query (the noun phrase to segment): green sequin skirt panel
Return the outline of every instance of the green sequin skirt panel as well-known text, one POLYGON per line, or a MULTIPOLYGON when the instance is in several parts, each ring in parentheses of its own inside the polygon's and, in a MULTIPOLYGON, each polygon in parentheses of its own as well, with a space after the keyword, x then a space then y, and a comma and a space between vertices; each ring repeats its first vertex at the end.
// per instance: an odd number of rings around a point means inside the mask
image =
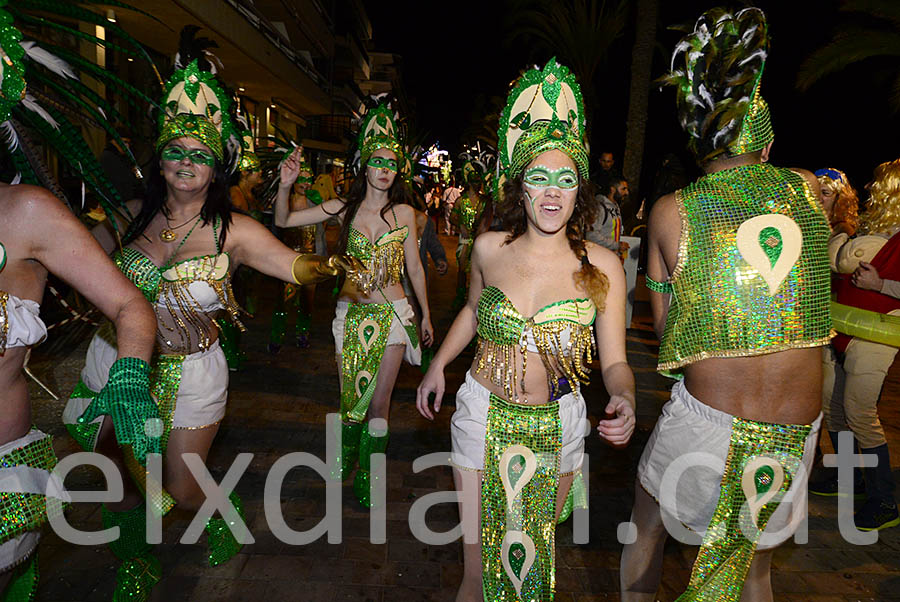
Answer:
MULTIPOLYGON (((27 532, 39 529, 47 520, 47 497, 43 494, 0 490, 0 545, 27 532)), ((56 465, 57 459, 53 449, 51 437, 38 432, 42 437, 25 444, 26 438, 20 439, 24 444, 7 450, 0 458, 0 470, 15 474, 16 469, 35 469, 51 472, 56 465)), ((61 513, 61 506, 55 505, 56 511, 61 513)))
POLYGON ((484 469, 481 493, 481 536, 484 598, 493 602, 542 602, 553 600, 555 588, 555 568, 554 561, 557 493, 562 442, 559 404, 555 402, 537 406, 512 404, 492 394, 488 411, 484 469))
POLYGON ((719 500, 695 561, 687 591, 677 599, 681 602, 736 602, 740 600, 745 578, 753 558, 759 538, 783 496, 788 491, 801 463, 807 437, 812 427, 808 425, 786 425, 751 421, 734 417, 732 423, 731 441, 722 479, 719 500))
POLYGON ((341 358, 342 381, 341 394, 341 417, 343 421, 360 423, 364 420, 376 386, 378 370, 386 348, 393 317, 393 305, 389 303, 375 303, 371 304, 349 303, 344 324, 341 358))

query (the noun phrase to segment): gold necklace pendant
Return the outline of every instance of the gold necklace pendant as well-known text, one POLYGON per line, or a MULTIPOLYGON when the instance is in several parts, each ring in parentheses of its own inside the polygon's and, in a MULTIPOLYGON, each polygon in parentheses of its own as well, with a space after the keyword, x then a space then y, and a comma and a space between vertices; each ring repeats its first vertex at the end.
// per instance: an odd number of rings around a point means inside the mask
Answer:
POLYGON ((160 240, 164 242, 172 242, 176 238, 176 234, 171 228, 165 228, 160 231, 159 236, 160 240))

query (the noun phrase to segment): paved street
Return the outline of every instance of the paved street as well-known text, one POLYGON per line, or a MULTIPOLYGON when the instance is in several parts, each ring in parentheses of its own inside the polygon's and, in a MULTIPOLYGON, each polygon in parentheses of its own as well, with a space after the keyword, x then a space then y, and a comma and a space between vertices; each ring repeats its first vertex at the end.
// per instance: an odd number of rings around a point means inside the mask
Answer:
MULTIPOLYGON (((270 467, 280 456, 302 450, 324 458, 324 416, 338 407, 338 386, 330 326, 334 304, 329 285, 318 288, 311 349, 303 350, 288 344, 275 356, 266 353, 271 300, 248 325, 242 346, 249 356, 244 371, 232 374, 228 412, 210 455, 209 466, 219 479, 239 452, 253 453, 253 460, 236 488, 246 503, 247 523, 256 541, 225 565, 212 569, 204 566, 205 537, 195 546, 176 543, 192 517, 175 509, 164 524, 164 543, 157 548, 165 575, 153 598, 164 602, 217 600, 402 601, 451 601, 461 576, 461 545, 427 546, 413 538, 406 518, 414 501, 431 492, 452 490, 450 468, 441 467, 413 473, 412 460, 427 453, 449 450, 449 419, 453 409, 452 394, 434 424, 421 418, 414 407, 415 389, 422 375, 418 368, 403 365, 394 394, 388 460, 387 544, 369 544, 369 514, 356 503, 349 481, 343 487, 343 542, 329 545, 324 538, 306 546, 291 546, 276 539, 269 530, 262 507, 263 487, 270 467)), ((617 572, 621 547, 616 539, 616 526, 629 518, 637 460, 667 396, 668 381, 654 372, 658 345, 650 328, 647 303, 638 303, 634 327, 628 331, 629 360, 637 376, 639 427, 629 448, 621 451, 610 450, 594 435, 586 441, 590 462, 590 543, 573 545, 571 520, 558 531, 557 600, 568 602, 618 600, 617 572)), ((837 532, 837 501, 811 496, 808 545, 785 544, 775 555, 774 581, 777 600, 825 602, 900 599, 900 527, 883 532, 877 545, 858 547, 845 542, 837 532)), ((41 545, 41 601, 110 600, 117 563, 105 546, 74 547, 48 532, 41 545)), ((325 484, 311 469, 293 469, 284 481, 282 507, 287 525, 296 530, 310 529, 324 516, 325 484)), ((86 349, 86 341, 50 354, 36 349, 31 369, 63 397, 72 389, 86 349)), ((34 385, 35 425, 52 434, 60 457, 78 450, 60 423, 63 401, 54 401, 34 385)), ((660 600, 673 600, 686 582, 696 549, 671 542, 667 548, 660 600)), ((432 276, 432 307, 439 341, 450 326, 449 307, 455 288, 454 240, 441 237, 452 265, 447 277, 432 276)), ((886 388, 881 411, 893 447, 895 466, 900 463, 900 373, 895 369, 886 388)), ((100 511, 97 503, 79 503, 68 510, 69 522, 85 530, 100 528, 100 511)), ((425 517, 432 531, 447 531, 459 521, 454 504, 438 504, 425 517)), ((595 424, 606 401, 597 372, 586 394, 591 421, 595 424)), ((471 350, 452 364, 447 373, 448 391, 455 391, 471 361, 471 350)), ((66 483, 72 488, 101 488, 99 472, 76 470, 66 483)), ((280 287, 268 281, 265 295, 271 299, 280 287)))

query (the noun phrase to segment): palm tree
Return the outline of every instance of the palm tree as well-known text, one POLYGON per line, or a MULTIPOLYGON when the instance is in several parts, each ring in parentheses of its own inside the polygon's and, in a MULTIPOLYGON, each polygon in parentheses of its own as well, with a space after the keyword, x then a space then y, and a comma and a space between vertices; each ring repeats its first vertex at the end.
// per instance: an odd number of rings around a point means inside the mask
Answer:
MULTIPOLYGON (((631 76, 628 114, 626 124, 626 137, 623 161, 623 171, 631 189, 635 191, 631 204, 640 203, 637 192, 640 188, 640 177, 643 157, 653 54, 655 45, 658 9, 658 0, 638 0, 636 8, 636 32, 632 55, 631 76)), ((635 214, 634 207, 629 207, 627 211, 623 210, 623 215, 630 216, 635 214)))
POLYGON ((595 79, 609 52, 610 47, 623 34, 628 14, 628 0, 619 0, 615 2, 603 0, 572 0, 565 2, 549 3, 545 0, 511 0, 506 27, 509 34, 506 42, 511 46, 520 45, 530 54, 541 53, 546 60, 552 54, 574 73, 581 86, 586 109, 588 127, 594 122, 593 118, 598 102, 595 79))
POLYGON ((855 63, 878 57, 894 59, 889 68, 892 70, 892 92, 890 101, 894 110, 900 112, 900 70, 896 62, 900 57, 900 3, 895 0, 845 0, 840 7, 841 11, 868 17, 864 23, 844 25, 833 37, 827 45, 812 53, 801 65, 797 78, 797 87, 804 91, 827 76, 840 71, 855 63))

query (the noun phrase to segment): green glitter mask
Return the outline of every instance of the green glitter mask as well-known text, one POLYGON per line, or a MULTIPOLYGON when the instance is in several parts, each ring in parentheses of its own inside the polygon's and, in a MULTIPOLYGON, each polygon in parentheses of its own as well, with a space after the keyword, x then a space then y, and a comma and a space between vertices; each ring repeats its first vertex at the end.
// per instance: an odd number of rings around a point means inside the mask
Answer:
POLYGON ((564 167, 553 170, 541 164, 525 170, 524 181, 527 186, 539 188, 547 188, 554 187, 563 190, 569 190, 576 189, 579 184, 578 175, 574 170, 568 167, 564 167))
POLYGON ((385 157, 371 157, 367 163, 368 167, 375 169, 382 169, 382 168, 394 173, 398 172, 398 163, 396 159, 392 159, 385 157))
POLYGON ((167 161, 182 162, 187 157, 192 164, 203 165, 211 167, 215 166, 215 157, 210 153, 202 149, 187 150, 178 146, 168 146, 161 152, 161 159, 167 161))
POLYGON ((22 38, 21 34, 12 24, 12 16, 4 10, 0 9, 0 123, 4 122, 9 119, 12 108, 24 98, 26 91, 25 68, 23 60, 24 51, 20 44, 22 38))

